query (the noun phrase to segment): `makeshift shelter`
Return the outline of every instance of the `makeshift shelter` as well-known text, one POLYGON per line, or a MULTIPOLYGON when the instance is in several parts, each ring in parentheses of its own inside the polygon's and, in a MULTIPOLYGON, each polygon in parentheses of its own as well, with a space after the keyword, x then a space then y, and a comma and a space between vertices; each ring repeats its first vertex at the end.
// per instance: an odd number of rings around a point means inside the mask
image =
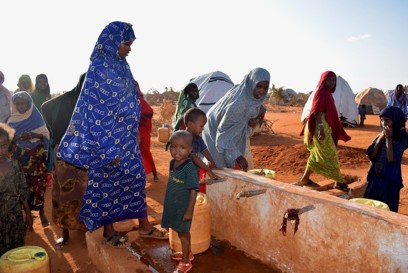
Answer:
POLYGON ((287 88, 286 89, 282 89, 279 93, 279 96, 275 96, 271 95, 269 98, 269 103, 272 105, 289 105, 290 103, 294 103, 296 100, 297 93, 293 89, 287 88))
POLYGON ((234 85, 232 81, 228 75, 220 71, 213 72, 198 76, 189 81, 197 84, 199 91, 199 97, 196 101, 197 106, 206 113, 227 91, 231 89, 234 85))
MULTIPOLYGON (((353 127, 358 126, 359 122, 358 109, 357 105, 355 101, 354 94, 352 90, 347 81, 340 76, 337 76, 336 87, 335 91, 333 94, 333 96, 338 114, 342 124, 353 127)), ((316 91, 316 88, 309 97, 303 109, 301 117, 301 121, 304 122, 309 115, 313 100, 314 95, 316 91)))
POLYGON ((382 109, 386 107, 387 103, 387 100, 385 95, 383 91, 378 89, 369 87, 357 94, 355 98, 355 102, 359 105, 365 104, 366 106, 366 110, 367 114, 379 114, 382 109))

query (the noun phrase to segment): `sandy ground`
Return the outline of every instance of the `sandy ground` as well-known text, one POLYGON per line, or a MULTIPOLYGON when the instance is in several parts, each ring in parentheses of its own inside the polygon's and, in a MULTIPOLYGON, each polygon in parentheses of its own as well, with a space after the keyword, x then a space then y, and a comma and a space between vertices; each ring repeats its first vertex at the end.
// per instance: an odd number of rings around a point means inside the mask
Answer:
MULTIPOLYGON (((277 174, 277 180, 288 183, 298 181, 304 170, 308 154, 302 143, 302 137, 299 136, 302 126, 300 119, 302 108, 298 107, 278 107, 269 108, 265 118, 272 124, 272 131, 255 136, 251 139, 252 151, 256 168, 265 168, 275 170, 277 174)), ((46 228, 41 227, 40 218, 34 218, 34 232, 28 232, 26 238, 26 244, 41 246, 48 252, 51 262, 51 272, 56 273, 74 272, 81 273, 99 273, 88 257, 84 233, 80 231, 72 231, 70 244, 61 249, 55 249, 54 244, 56 239, 61 236, 61 231, 53 224, 46 228)), ((365 181, 369 163, 364 152, 379 131, 379 117, 368 115, 366 122, 366 126, 358 128, 346 128, 347 132, 353 139, 347 143, 339 142, 339 156, 341 169, 344 176, 351 181, 365 181)), ((159 176, 159 181, 153 181, 152 174, 148 175, 148 180, 146 185, 148 200, 149 215, 160 215, 162 211, 162 205, 168 177, 168 165, 170 158, 169 153, 164 151, 164 144, 159 142, 156 137, 152 137, 152 150, 159 176)), ((401 190, 400 213, 408 215, 408 187, 401 190)), ((404 184, 408 186, 408 152, 405 152, 403 162, 403 174, 404 184)), ((51 187, 46 194, 46 214, 51 220, 51 187)), ((318 182, 327 179, 318 175, 312 174, 312 179, 318 182)), ((155 109, 158 114, 158 108, 155 109)))

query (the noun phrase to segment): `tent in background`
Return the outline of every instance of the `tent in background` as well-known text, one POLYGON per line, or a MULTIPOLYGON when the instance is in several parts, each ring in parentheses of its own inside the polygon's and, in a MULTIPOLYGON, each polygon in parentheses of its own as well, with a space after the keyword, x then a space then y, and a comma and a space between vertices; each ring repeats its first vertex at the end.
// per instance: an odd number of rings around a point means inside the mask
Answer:
POLYGON ((227 91, 231 89, 234 85, 232 81, 228 75, 224 73, 219 71, 213 72, 198 76, 189 81, 197 84, 199 91, 199 97, 196 102, 197 106, 206 113, 227 91))
POLYGON ((382 109, 386 107, 387 103, 387 100, 385 95, 383 91, 378 89, 369 87, 357 94, 355 98, 355 102, 358 104, 365 104, 366 106, 366 110, 367 114, 379 114, 382 109))
MULTIPOLYGON (((352 127, 358 126, 359 122, 359 117, 357 104, 356 104, 353 91, 347 82, 341 76, 337 76, 336 87, 335 91, 333 94, 333 96, 338 114, 340 119, 342 123, 352 127)), ((304 122, 309 115, 313 100, 314 95, 317 89, 315 89, 308 99, 303 109, 301 117, 301 121, 304 122)))

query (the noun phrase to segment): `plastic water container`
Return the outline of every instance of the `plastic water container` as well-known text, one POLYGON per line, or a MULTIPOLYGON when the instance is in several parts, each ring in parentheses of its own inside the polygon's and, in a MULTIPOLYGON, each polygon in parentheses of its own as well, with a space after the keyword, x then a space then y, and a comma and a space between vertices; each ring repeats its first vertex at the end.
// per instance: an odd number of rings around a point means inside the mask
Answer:
POLYGON ((0 259, 0 273, 50 273, 50 268, 49 257, 47 253, 43 248, 36 246, 23 246, 10 250, 2 255, 0 259))
MULTIPOLYGON (((194 210, 192 223, 190 231, 191 237, 191 250, 193 254, 201 253, 206 251, 209 248, 211 240, 211 230, 210 232, 211 225, 210 208, 210 204, 206 194, 198 192, 196 202, 194 210)), ((182 251, 181 242, 176 231, 170 229, 169 236, 170 249, 177 252, 182 251)))
POLYGON ((158 128, 158 138, 159 142, 166 143, 167 143, 167 142, 169 138, 169 129, 168 127, 164 127, 164 124, 163 127, 158 128))
POLYGON ((386 203, 376 200, 364 198, 353 198, 349 201, 356 202, 362 204, 370 205, 370 206, 382 209, 389 210, 389 206, 386 203))

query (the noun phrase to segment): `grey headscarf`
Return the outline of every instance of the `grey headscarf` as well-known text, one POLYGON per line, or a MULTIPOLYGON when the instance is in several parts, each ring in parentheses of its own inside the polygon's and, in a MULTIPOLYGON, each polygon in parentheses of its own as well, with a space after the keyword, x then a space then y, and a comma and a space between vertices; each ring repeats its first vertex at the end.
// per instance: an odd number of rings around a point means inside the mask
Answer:
POLYGON ((236 158, 245 154, 246 140, 250 133, 251 129, 248 125, 249 119, 257 117, 261 106, 266 96, 256 99, 253 94, 253 90, 259 82, 266 81, 270 82, 270 75, 268 71, 262 68, 255 68, 249 74, 245 76, 241 84, 235 86, 222 97, 209 111, 207 115, 207 123, 204 128, 203 134, 203 138, 215 162, 217 167, 223 167, 234 168, 236 158))

